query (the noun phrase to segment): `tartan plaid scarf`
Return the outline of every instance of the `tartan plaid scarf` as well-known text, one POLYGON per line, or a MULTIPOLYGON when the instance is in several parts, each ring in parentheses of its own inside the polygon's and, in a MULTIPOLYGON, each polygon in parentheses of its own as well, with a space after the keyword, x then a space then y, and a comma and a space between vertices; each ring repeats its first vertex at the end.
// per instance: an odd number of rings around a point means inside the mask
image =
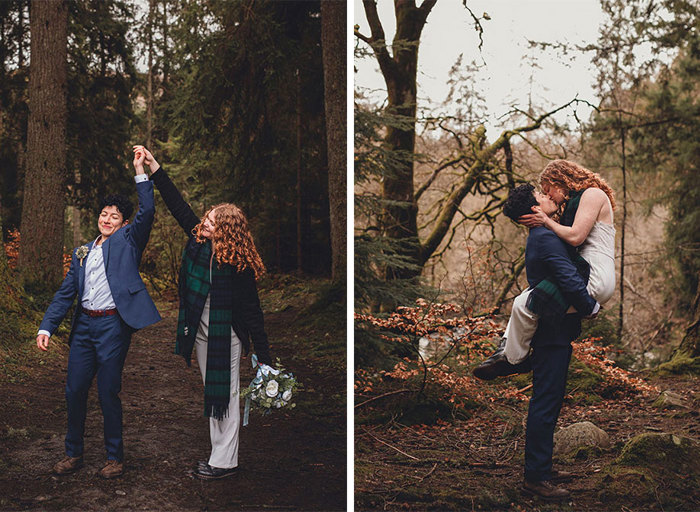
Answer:
MULTIPOLYGON (((530 294, 527 302, 527 306, 532 312, 544 317, 562 317, 570 307, 570 303, 565 298, 555 281, 548 278, 545 278, 536 285, 530 294)), ((583 190, 572 192, 560 219, 560 224, 567 226, 572 226, 583 190)), ((582 257, 574 247, 566 244, 567 250, 579 274, 588 282, 590 271, 590 267, 587 261, 582 257)))
POLYGON ((230 395, 231 365, 230 353, 232 321, 232 298, 229 284, 233 270, 231 266, 225 264, 220 267, 212 258, 211 241, 200 245, 191 239, 183 254, 180 276, 180 305, 175 353, 182 355, 189 361, 191 357, 200 318, 187 318, 187 310, 202 312, 208 295, 210 298, 210 306, 208 324, 207 357, 204 396, 204 415, 220 420, 227 415, 230 395))

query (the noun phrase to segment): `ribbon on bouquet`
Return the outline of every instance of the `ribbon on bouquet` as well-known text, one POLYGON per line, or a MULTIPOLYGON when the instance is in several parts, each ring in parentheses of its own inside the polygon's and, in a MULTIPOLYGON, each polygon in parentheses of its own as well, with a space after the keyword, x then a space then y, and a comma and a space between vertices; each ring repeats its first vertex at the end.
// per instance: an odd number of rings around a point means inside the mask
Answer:
MULTIPOLYGON (((249 415, 252 401, 250 393, 246 398, 244 409, 243 426, 247 426, 249 421, 249 415)), ((258 367, 258 359, 256 354, 253 354, 251 358, 252 367, 254 369, 258 367)), ((259 377, 256 373, 256 379, 259 377)))

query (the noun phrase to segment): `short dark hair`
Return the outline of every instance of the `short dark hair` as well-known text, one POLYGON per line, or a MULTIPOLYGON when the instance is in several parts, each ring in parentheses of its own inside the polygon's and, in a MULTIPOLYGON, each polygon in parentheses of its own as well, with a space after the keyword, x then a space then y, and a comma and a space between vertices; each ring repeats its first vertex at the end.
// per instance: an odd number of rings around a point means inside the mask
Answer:
POLYGON ((510 190, 506 201, 503 208, 503 211, 505 215, 517 223, 518 218, 527 214, 532 213, 532 206, 539 205, 534 194, 535 187, 531 184, 524 184, 510 190))
POLYGON ((121 194, 111 194, 104 197, 101 202, 98 211, 101 212, 106 206, 115 206, 122 215, 124 221, 128 220, 133 212, 133 203, 125 196, 121 194))

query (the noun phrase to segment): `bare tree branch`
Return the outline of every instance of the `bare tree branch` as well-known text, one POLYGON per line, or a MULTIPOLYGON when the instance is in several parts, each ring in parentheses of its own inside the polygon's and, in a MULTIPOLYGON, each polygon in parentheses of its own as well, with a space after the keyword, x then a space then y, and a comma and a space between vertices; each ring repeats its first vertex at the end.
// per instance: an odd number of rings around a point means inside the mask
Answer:
POLYGON ((417 190, 414 195, 414 201, 418 201, 418 200, 429 186, 434 182, 440 172, 446 168, 451 167, 462 161, 464 159, 464 155, 459 155, 449 160, 445 161, 441 164, 433 171, 431 175, 417 190))
MULTIPOLYGON (((396 71, 396 63, 389 53, 386 43, 385 35, 382 24, 377 11, 376 0, 363 0, 363 4, 372 35, 367 41, 374 51, 381 69, 383 76, 393 75, 396 71)), ((356 34, 360 32, 356 30, 356 34)))
POLYGON ((459 185, 451 194, 447 200, 433 230, 421 245, 421 264, 425 263, 437 248, 447 233, 454 217, 462 201, 471 190, 478 184, 481 177, 490 167, 489 163, 496 153, 504 147, 511 137, 539 129, 544 121, 558 112, 572 105, 577 100, 575 99, 559 107, 534 118, 532 123, 513 129, 503 131, 499 137, 492 143, 479 150, 475 155, 475 159, 459 185))
POLYGON ((462 0, 463 5, 467 10, 471 16, 474 21, 474 27, 476 30, 479 37, 479 43, 478 48, 480 52, 483 47, 483 33, 484 31, 482 26, 480 20, 467 5, 467 0, 462 0))
POLYGON ((517 260, 514 263, 513 271, 508 278, 499 295, 496 300, 495 307, 495 312, 498 313, 505 302, 507 295, 517 280, 525 266, 524 249, 523 247, 517 260))

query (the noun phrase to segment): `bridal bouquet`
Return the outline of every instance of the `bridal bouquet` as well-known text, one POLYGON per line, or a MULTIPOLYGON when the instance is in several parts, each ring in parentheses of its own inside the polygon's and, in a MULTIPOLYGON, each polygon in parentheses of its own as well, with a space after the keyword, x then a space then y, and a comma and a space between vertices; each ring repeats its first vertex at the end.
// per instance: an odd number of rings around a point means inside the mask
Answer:
POLYGON ((280 364, 279 358, 277 360, 275 369, 265 364, 259 364, 256 355, 252 355, 253 368, 257 368, 257 374, 248 387, 241 391, 241 397, 245 398, 245 403, 243 425, 247 425, 251 404, 262 410, 262 414, 269 414, 272 409, 287 407, 293 408, 296 404, 291 402, 294 393, 299 389, 300 385, 291 373, 284 373, 284 369, 280 364))

